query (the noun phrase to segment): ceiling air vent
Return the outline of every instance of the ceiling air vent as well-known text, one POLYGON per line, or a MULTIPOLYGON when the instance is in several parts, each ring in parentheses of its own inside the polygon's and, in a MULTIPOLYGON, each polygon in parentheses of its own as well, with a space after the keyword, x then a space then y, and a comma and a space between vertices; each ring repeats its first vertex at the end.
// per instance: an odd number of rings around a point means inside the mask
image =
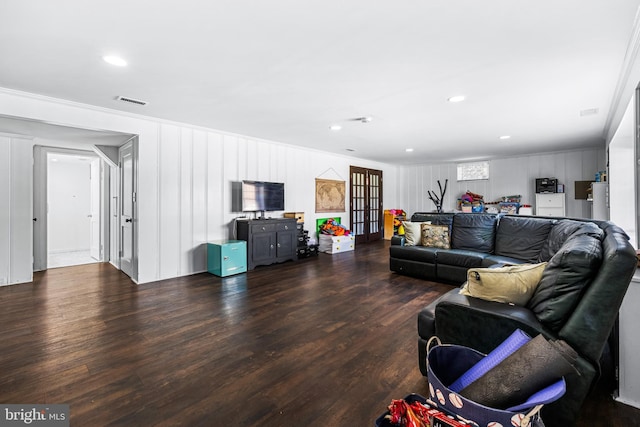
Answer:
POLYGON ((588 108, 590 109, 586 109, 580 110, 580 116, 582 117, 587 116, 594 115, 598 114, 599 110, 598 108, 588 108))
POLYGON ((145 106, 149 103, 146 101, 140 100, 128 97, 120 96, 119 95, 116 99, 120 101, 143 106, 145 106))

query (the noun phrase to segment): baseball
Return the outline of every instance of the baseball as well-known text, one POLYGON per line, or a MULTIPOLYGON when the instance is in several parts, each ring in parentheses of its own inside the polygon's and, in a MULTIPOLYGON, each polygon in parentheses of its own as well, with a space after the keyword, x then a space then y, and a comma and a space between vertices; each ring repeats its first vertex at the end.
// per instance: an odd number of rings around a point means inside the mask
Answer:
POLYGON ((511 422, 513 426, 520 427, 521 425, 521 423, 524 418, 524 414, 516 414, 511 418, 511 422))
POLYGON ((480 427, 476 422, 466 419, 459 415, 456 415, 456 416, 464 425, 468 424, 469 426, 480 427))
POLYGON ((487 427, 503 427, 501 423, 495 422, 491 422, 487 424, 487 427))
POLYGON ((457 408, 459 409, 462 408, 463 404, 463 403, 460 397, 455 393, 450 393, 449 395, 449 399, 452 405, 457 408))
POLYGON ((429 385, 429 389, 430 395, 432 398, 435 397, 435 393, 432 385, 431 384, 430 382, 429 385))
POLYGON ((438 389, 436 389, 436 396, 438 401, 441 405, 445 405, 446 402, 443 393, 438 389))

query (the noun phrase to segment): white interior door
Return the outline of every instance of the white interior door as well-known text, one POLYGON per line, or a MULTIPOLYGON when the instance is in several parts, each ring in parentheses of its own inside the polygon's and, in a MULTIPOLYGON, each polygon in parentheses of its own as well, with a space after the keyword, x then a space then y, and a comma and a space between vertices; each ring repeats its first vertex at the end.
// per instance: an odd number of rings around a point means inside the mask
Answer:
POLYGON ((47 188, 47 151, 41 146, 34 146, 34 159, 33 212, 33 253, 34 260, 33 271, 47 270, 47 196, 46 192, 47 188))
POLYGON ((93 259, 100 261, 101 259, 100 242, 100 192, 101 188, 100 181, 100 159, 96 158, 91 160, 90 169, 90 211, 89 215, 90 221, 90 254, 93 259))
POLYGON ((130 277, 134 279, 134 231, 135 209, 135 201, 134 158, 133 143, 129 142, 120 148, 119 153, 120 175, 120 204, 119 208, 120 238, 119 264, 122 271, 130 277))

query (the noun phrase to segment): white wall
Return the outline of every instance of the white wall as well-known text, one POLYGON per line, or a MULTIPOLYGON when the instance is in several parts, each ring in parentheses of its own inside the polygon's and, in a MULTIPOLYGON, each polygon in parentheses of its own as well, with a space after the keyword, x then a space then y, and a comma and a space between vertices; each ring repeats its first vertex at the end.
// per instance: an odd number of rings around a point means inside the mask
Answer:
POLYGON ((578 151, 505 158, 490 160, 490 179, 480 181, 457 181, 457 170, 456 163, 407 166, 401 168, 399 182, 401 188, 400 207, 410 214, 421 211, 433 211, 436 207, 428 197, 428 189, 439 194, 438 179, 443 185, 448 178, 448 188, 443 205, 445 211, 454 210, 458 198, 467 191, 483 195, 485 202, 498 201, 501 197, 518 194, 522 196, 521 203, 535 205, 535 179, 543 177, 556 177, 560 183, 565 185, 566 203, 566 214, 570 217, 590 217, 590 206, 587 201, 575 200, 574 181, 593 180, 597 170, 604 170, 605 160, 604 149, 587 149, 578 151))
POLYGON ((622 64, 619 77, 608 113, 604 135, 610 158, 609 166, 611 203, 610 210, 610 218, 615 222, 620 219, 625 230, 636 230, 632 240, 637 245, 640 240, 639 230, 640 218, 640 187, 638 183, 640 179, 640 150, 636 142, 636 114, 635 110, 636 104, 635 94, 640 82, 640 15, 636 15, 632 36, 626 48, 626 53, 622 64), (629 187, 627 181, 630 177, 633 181, 633 196, 625 198, 625 193, 629 187), (622 158, 629 153, 628 148, 622 148, 630 143, 633 151, 631 160, 622 158), (628 214, 634 214, 633 225, 629 225, 628 214), (632 171, 630 171, 627 161, 633 161, 632 171), (622 185, 622 189, 617 189, 618 185, 622 185), (618 170, 618 166, 622 166, 622 170, 618 170))
POLYGON ((28 282, 32 280, 32 256, 33 252, 32 215, 32 179, 33 145, 32 140, 0 135, 0 285, 28 282))
MULTIPOLYGON (((315 214, 314 190, 316 177, 331 168, 348 183, 350 165, 383 170, 385 208, 398 206, 397 167, 379 163, 230 134, 203 128, 118 112, 80 104, 7 90, 0 90, 0 114, 95 130, 110 130, 139 136, 138 185, 138 283, 147 282, 205 271, 205 241, 230 237, 230 225, 236 214, 231 212, 231 181, 246 179, 284 181, 286 190, 286 211, 304 211, 308 229, 312 229, 316 217, 327 217, 331 214, 315 214)), ((12 250, 11 259, 29 259, 29 268, 22 266, 21 275, 28 274, 27 282, 31 280, 32 243, 29 238, 29 245, 12 250)), ((14 180, 31 184, 31 166, 27 168, 11 168, 8 175, 14 180)), ((32 212, 28 210, 23 213, 28 222, 11 223, 10 232, 30 233, 32 212)), ((0 195, 7 193, 7 181, 1 180, 0 195)), ((7 175, 4 157, 0 162, 3 174, 7 175)), ((344 223, 348 215, 341 213, 344 223)), ((1 256, 8 251, 0 249, 1 256)), ((0 226, 7 228, 4 222, 0 226)))
MULTIPOLYGON (((445 209, 453 209, 457 198, 467 190, 482 194, 489 200, 512 194, 523 194, 523 202, 533 203, 535 177, 557 177, 567 188, 567 216, 589 216, 589 207, 586 202, 573 200, 573 180, 590 180, 595 171, 604 169, 604 150, 597 149, 491 160, 491 178, 487 181, 457 183, 455 164, 427 165, 399 167, 342 156, 176 123, 37 96, 0 90, 0 114, 27 118, 83 128, 108 130, 139 135, 138 273, 137 282, 142 283, 205 271, 205 241, 230 237, 230 225, 237 214, 231 211, 231 181, 246 179, 269 180, 286 182, 286 211, 304 211, 308 229, 312 231, 316 218, 332 216, 326 213, 315 214, 314 186, 315 178, 332 168, 337 176, 349 181, 349 164, 382 170, 384 175, 384 208, 402 208, 409 212, 434 210, 434 206, 427 196, 427 190, 437 190, 437 179, 449 178, 450 187, 445 200, 445 209)), ((30 237, 11 250, 10 260, 23 260, 20 267, 12 273, 23 281, 31 281, 32 242, 30 237)), ((10 180, 31 192, 31 143, 24 143, 30 165, 23 167, 10 167, 10 180)), ((31 235, 31 200, 11 224, 9 235, 31 235)), ((0 195, 9 193, 6 179, 0 182, 0 195)), ((6 156, 1 157, 2 174, 6 175, 6 156)), ((0 150, 9 151, 6 141, 0 150)), ((6 246, 0 252, 4 259, 7 250, 6 246)), ((348 214, 340 213, 346 223, 348 214)), ((4 221, 0 229, 8 230, 4 221)))
MULTIPOLYGON (((10 243, 11 229, 11 205, 8 203, 0 203, 0 285, 5 285, 9 283, 11 255, 11 247, 10 243)), ((11 199, 11 186, 7 184, 11 182, 11 138, 0 136, 0 184, 0 200, 6 201, 11 199)))
MULTIPOLYGON (((151 197, 158 207, 156 219, 158 226, 158 250, 152 255, 156 278, 180 276, 206 270, 206 241, 233 237, 233 219, 246 214, 232 211, 231 182, 246 179, 285 182, 285 211, 305 212, 305 228, 313 233, 316 218, 332 216, 331 213, 315 214, 315 178, 331 168, 341 177, 348 183, 350 164, 383 170, 385 182, 385 201, 391 205, 395 205, 396 167, 292 146, 170 124, 160 123, 159 142, 150 158, 156 160, 146 172, 157 176, 159 192, 151 197)), ((348 226, 348 213, 339 213, 348 226)), ((282 212, 272 212, 273 217, 282 216, 282 212)), ((141 190, 141 201, 147 194, 141 190)))
POLYGON ((90 171, 90 163, 75 160, 65 161, 66 156, 59 156, 59 162, 48 161, 48 216, 47 229, 48 233, 47 244, 49 253, 55 253, 72 251, 89 250, 90 234, 90 220, 88 215, 91 211, 91 192, 89 175, 90 171))
POLYGON ((620 309, 619 316, 619 341, 620 345, 619 354, 619 378, 618 401, 635 407, 640 409, 640 358, 637 356, 640 351, 640 344, 637 339, 638 333, 638 325, 640 322, 640 312, 638 309, 638 301, 640 301, 640 276, 637 272, 630 284, 620 309))
POLYGON ((635 98, 632 98, 622 121, 609 145, 609 173, 608 177, 610 200, 610 219, 625 230, 628 235, 633 246, 637 248, 636 233, 636 210, 629 207, 636 206, 636 194, 634 134, 634 110, 635 98))

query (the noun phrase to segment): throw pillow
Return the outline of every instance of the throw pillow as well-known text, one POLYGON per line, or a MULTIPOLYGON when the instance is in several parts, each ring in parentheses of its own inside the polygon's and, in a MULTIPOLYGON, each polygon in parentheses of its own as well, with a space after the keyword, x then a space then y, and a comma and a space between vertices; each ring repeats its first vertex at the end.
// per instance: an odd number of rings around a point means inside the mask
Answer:
POLYGON ((468 270, 467 277, 467 281, 460 290, 460 294, 497 302, 510 303, 521 306, 525 306, 529 302, 542 278, 547 262, 536 264, 527 264, 515 265, 497 268, 473 268, 468 270))
POLYGON ((403 225, 405 230, 405 246, 417 246, 421 245, 421 225, 424 223, 431 224, 431 222, 417 222, 403 221, 403 225))
POLYGON ((422 238, 421 240, 422 246, 425 246, 443 249, 450 249, 449 227, 446 225, 435 225, 424 223, 421 226, 421 230, 422 238))

